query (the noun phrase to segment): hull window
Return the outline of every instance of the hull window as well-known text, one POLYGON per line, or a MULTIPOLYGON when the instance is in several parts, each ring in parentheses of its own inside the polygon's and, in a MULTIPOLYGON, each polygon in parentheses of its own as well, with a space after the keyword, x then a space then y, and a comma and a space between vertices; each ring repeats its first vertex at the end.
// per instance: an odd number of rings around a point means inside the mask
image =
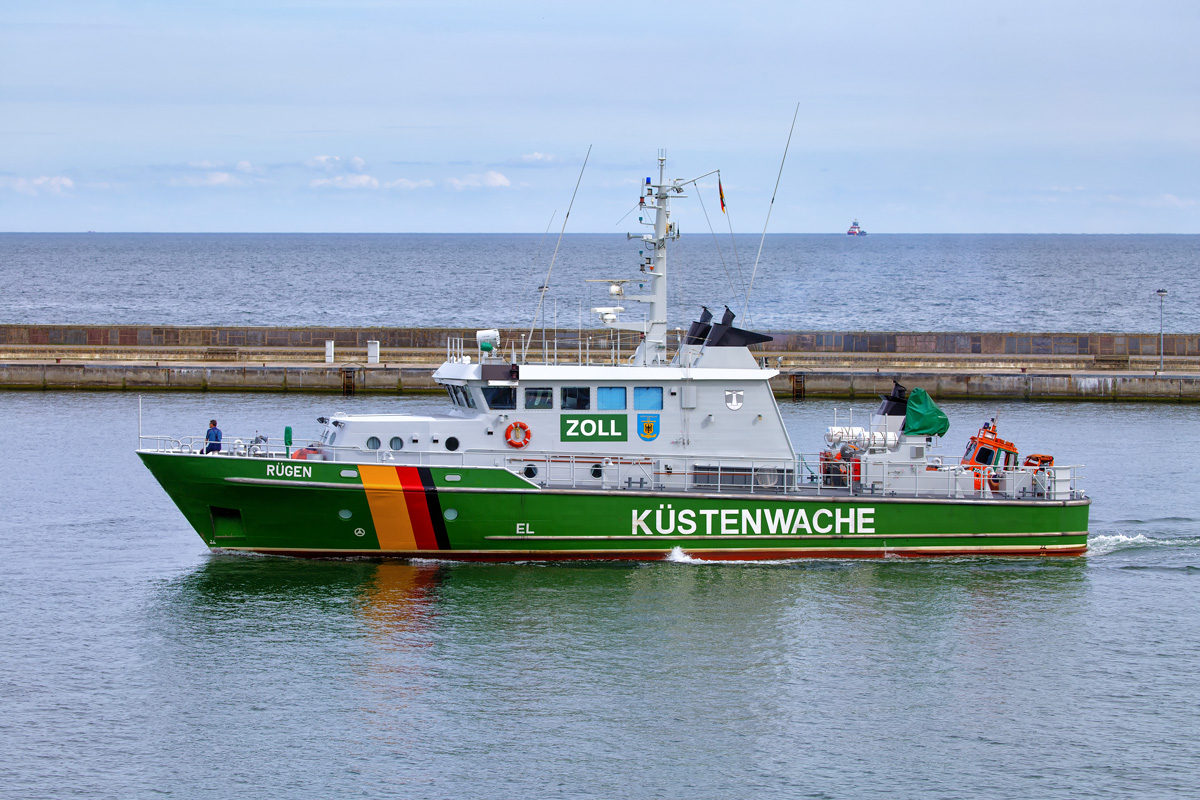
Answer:
POLYGON ((597 410, 625 410, 627 406, 626 393, 625 387, 599 387, 597 390, 597 410))
POLYGON ((516 410, 516 390, 512 387, 483 387, 484 398, 489 408, 493 410, 516 410))
POLYGON ((561 410, 590 410, 591 406, 590 397, 590 387, 564 387, 561 391, 562 400, 561 405, 561 410))
POLYGON ((551 388, 527 388, 525 391, 525 409, 534 410, 551 410, 553 406, 553 392, 551 388))
POLYGON ((661 410, 663 407, 663 391, 662 387, 634 387, 634 398, 635 410, 661 410))

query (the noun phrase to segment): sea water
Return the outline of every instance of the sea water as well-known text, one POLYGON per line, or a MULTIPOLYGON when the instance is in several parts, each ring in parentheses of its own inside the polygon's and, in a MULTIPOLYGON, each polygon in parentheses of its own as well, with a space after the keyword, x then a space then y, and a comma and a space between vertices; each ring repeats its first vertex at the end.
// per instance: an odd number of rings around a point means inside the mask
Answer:
MULTIPOLYGON (((989 417, 1025 452, 1051 452, 1060 463, 1085 463, 1083 487, 1093 496, 1089 555, 1060 559, 958 558, 720 564, 678 558, 643 564, 459 564, 444 562, 310 561, 210 553, 135 456, 139 398, 130 393, 0 393, 3 505, 0 525, 0 797, 9 798, 726 798, 1180 798, 1200 795, 1200 519, 1191 454, 1200 448, 1197 409, 1180 405, 946 402, 949 456, 989 417)), ((230 441, 293 426, 301 440, 331 411, 428 411, 443 407, 436 397, 197 394, 146 394, 142 412, 145 433, 198 434, 216 416, 230 441)), ((808 400, 781 404, 797 449, 815 450, 836 404, 808 400)))
MULTIPOLYGON (((636 279, 625 288, 636 295, 645 243, 626 240, 624 226, 609 234, 567 234, 559 246, 555 235, 342 234, 0 234, 0 323, 321 326, 458 326, 477 327, 594 326, 593 307, 623 305, 639 316, 637 304, 607 295, 608 283, 584 283, 588 279, 636 279), (541 314, 537 311, 540 285, 549 284, 541 314)), ((697 220, 676 216, 686 233, 671 245, 669 258, 671 326, 686 327, 703 303, 719 314, 727 303, 749 327, 774 330, 1157 332, 1159 325, 1159 288, 1168 289, 1162 323, 1167 332, 1200 332, 1200 235, 767 235, 714 236, 697 220)))

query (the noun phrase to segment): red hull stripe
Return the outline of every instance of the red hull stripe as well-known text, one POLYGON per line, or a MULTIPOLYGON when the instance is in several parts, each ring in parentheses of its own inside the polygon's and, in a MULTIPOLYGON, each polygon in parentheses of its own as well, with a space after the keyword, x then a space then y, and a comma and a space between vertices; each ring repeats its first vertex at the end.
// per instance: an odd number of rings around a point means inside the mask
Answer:
POLYGON ((438 550, 449 550, 450 546, 440 502, 431 470, 425 467, 418 467, 418 473, 424 488, 425 500, 438 550))
POLYGON ((403 467, 397 466, 396 470, 402 487, 413 530, 415 542, 418 549, 431 551, 441 549, 434 531, 429 505, 426 496, 426 490, 417 467, 403 467))
MULTIPOLYGON (((1017 550, 975 550, 967 549, 937 552, 904 552, 820 550, 734 550, 716 551, 692 550, 687 554, 701 561, 767 561, 785 559, 825 558, 830 559, 865 559, 890 557, 919 558, 940 558, 958 556, 1019 556, 1025 558, 1037 558, 1083 556, 1087 551, 1086 545, 1077 548, 1043 551, 1017 550)), ((453 561, 568 561, 590 560, 659 561, 665 560, 667 554, 661 551, 563 552, 496 551, 449 551, 438 557, 453 561)), ((255 548, 227 548, 231 550, 250 550, 266 554, 309 558, 368 557, 383 559, 429 558, 430 552, 317 550, 265 549, 255 548)))

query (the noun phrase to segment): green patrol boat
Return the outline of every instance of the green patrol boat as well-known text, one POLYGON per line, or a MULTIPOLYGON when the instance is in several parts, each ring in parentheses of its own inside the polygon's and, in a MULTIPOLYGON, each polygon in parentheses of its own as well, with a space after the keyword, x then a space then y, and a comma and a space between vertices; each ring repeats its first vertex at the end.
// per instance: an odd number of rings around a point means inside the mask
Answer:
POLYGON ((450 407, 442 414, 340 414, 320 418, 320 436, 302 447, 260 437, 205 454, 202 437, 143 436, 138 454, 207 545, 215 549, 308 557, 438 558, 459 560, 660 559, 677 550, 699 559, 748 560, 789 558, 978 555, 1078 555, 1086 551, 1090 499, 1077 487, 1077 470, 1038 453, 1022 460, 989 422, 972 438, 962 459, 935 455, 949 421, 923 391, 896 386, 864 425, 834 419, 820 451, 809 456, 795 451, 768 382, 778 373, 759 362, 749 348, 771 337, 736 327, 728 307, 718 321, 707 309, 670 348, 667 321, 667 246, 679 236, 668 203, 697 180, 665 179, 665 159, 660 156, 658 183, 648 177, 638 203, 653 212, 652 232, 637 236, 645 251, 634 280, 607 280, 610 306, 592 308, 604 327, 640 333, 640 344, 631 359, 546 356, 534 364, 513 344, 506 358, 498 330, 478 331, 473 342, 453 338, 434 379, 448 391, 450 407), (646 304, 644 320, 623 321, 623 301, 646 304), (625 293, 631 281, 642 293, 625 293))

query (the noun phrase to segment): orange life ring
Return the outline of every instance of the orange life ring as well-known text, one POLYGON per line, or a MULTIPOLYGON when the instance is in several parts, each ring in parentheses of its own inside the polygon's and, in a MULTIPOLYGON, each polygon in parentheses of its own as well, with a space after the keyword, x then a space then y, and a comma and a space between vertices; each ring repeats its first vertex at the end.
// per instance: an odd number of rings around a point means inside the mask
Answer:
POLYGON ((507 428, 505 434, 506 442, 511 446, 519 449, 527 446, 531 438, 531 431, 529 426, 523 422, 519 421, 513 421, 507 428), (513 435, 519 430, 519 434, 513 435))

